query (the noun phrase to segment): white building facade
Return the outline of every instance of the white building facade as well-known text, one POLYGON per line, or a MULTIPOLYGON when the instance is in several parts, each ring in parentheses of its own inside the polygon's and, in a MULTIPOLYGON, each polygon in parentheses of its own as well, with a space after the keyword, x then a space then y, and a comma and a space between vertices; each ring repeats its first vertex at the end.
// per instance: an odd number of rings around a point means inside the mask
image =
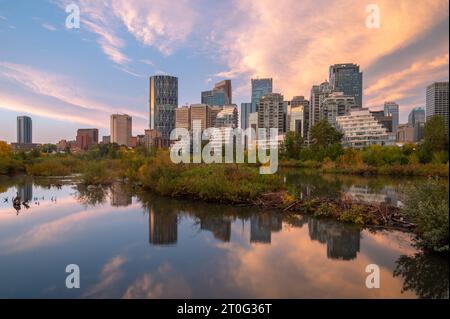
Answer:
POLYGON ((350 115, 338 116, 336 119, 336 127, 344 134, 342 142, 344 147, 351 147, 356 149, 360 149, 372 145, 379 145, 386 146, 395 144, 395 136, 391 135, 387 131, 371 114, 368 109, 358 109, 350 111, 350 115))

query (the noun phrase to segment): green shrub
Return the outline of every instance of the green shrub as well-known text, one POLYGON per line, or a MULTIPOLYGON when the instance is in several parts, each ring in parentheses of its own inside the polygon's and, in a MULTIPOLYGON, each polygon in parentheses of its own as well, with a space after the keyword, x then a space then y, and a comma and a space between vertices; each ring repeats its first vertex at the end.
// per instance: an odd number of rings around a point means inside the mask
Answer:
POLYGON ((437 179, 429 178, 426 182, 422 183, 409 185, 406 190, 406 196, 404 209, 404 213, 411 218, 416 227, 416 231, 418 236, 417 243, 420 247, 439 252, 448 252, 449 248, 449 213, 448 186, 437 179))

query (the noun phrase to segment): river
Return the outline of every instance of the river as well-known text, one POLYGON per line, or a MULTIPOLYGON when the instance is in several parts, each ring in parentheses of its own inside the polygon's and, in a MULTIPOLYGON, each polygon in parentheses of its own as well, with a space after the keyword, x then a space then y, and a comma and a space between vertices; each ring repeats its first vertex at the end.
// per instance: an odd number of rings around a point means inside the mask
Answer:
MULTIPOLYGON (((287 216, 278 212, 263 211, 253 208, 222 205, 136 194, 119 183, 110 188, 85 189, 68 180, 62 180, 0 177, 0 298, 448 298, 448 260, 422 253, 415 248, 410 234, 397 231, 371 231, 335 221, 304 216, 287 216), (66 267, 70 264, 77 264, 80 270, 80 289, 66 288, 66 267), (366 288, 366 266, 376 264, 380 270, 380 288, 366 288), (29 202, 29 207, 13 208, 12 199, 18 193, 29 202)), ((407 179, 377 178, 309 174, 302 171, 290 169, 281 172, 290 189, 299 196, 349 196, 357 200, 373 202, 388 202, 394 205, 402 206, 401 190, 405 183, 418 181, 407 179)))

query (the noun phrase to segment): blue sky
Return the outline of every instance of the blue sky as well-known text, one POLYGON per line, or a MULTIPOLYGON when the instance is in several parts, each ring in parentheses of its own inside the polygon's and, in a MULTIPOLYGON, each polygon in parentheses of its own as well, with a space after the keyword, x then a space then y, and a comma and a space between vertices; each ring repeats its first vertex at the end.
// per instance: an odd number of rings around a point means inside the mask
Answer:
POLYGON ((99 127, 101 135, 109 135, 109 115, 118 112, 133 115, 133 134, 141 133, 148 125, 148 76, 155 74, 170 74, 179 77, 179 104, 200 102, 200 91, 210 88, 215 82, 227 78, 232 79, 234 104, 249 101, 250 91, 250 77, 274 77, 274 88, 288 99, 295 95, 305 95, 308 99, 311 86, 326 80, 329 64, 351 62, 360 64, 364 74, 364 106, 380 108, 385 100, 396 100, 401 106, 401 121, 405 121, 410 108, 424 104, 426 85, 434 81, 448 80, 448 0, 429 0, 407 1, 379 1, 381 28, 369 30, 365 25, 365 1, 351 0, 329 1, 324 0, 234 1, 180 0, 176 2, 159 0, 113 0, 97 1, 35 0, 0 0, 0 140, 15 141, 17 115, 29 114, 33 117, 34 141, 39 142, 56 142, 60 139, 74 139, 78 127, 99 127), (80 6, 81 29, 67 29, 65 6, 73 2, 80 6))

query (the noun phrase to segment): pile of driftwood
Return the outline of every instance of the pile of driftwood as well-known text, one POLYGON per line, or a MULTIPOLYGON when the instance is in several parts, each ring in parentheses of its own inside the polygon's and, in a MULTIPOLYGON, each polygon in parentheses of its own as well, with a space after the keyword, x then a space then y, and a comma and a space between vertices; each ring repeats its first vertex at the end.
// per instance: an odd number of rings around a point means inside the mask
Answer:
POLYGON ((284 212, 310 214, 316 215, 316 212, 326 205, 327 207, 331 207, 329 215, 330 218, 342 219, 341 216, 350 212, 356 212, 363 217, 364 222, 364 226, 369 226, 407 230, 412 229, 414 225, 411 220, 402 214, 401 209, 398 207, 384 203, 371 203, 356 201, 354 199, 344 196, 340 198, 321 198, 307 199, 289 200, 289 196, 285 191, 279 192, 266 193, 254 201, 254 205, 269 209, 280 209, 284 212))

